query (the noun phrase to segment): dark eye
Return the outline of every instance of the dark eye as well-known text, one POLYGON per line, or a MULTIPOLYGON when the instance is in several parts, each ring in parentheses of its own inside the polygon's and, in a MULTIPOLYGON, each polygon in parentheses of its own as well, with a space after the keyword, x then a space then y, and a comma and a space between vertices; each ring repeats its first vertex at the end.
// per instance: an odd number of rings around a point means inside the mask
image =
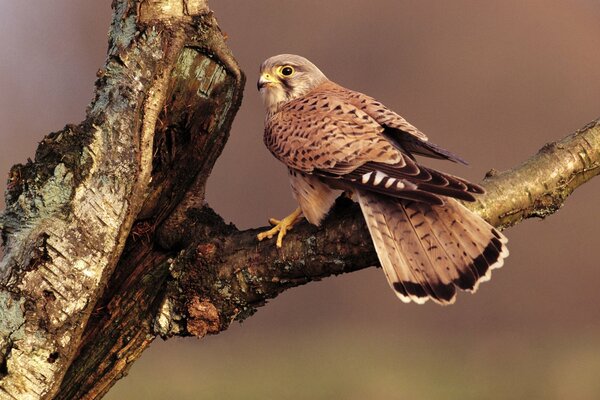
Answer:
POLYGON ((294 72, 294 71, 293 67, 289 66, 284 66, 281 70, 281 75, 286 76, 291 76, 294 72))

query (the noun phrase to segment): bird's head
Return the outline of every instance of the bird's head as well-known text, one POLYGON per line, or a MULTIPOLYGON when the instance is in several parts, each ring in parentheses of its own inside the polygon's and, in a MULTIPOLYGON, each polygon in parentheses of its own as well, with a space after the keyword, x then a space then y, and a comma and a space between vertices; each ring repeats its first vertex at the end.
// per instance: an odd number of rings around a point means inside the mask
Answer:
POLYGON ((303 96, 315 87, 327 80, 326 76, 312 63, 304 57, 288 54, 281 54, 270 58, 264 61, 260 67, 260 76, 257 83, 257 87, 261 94, 267 112, 274 112, 283 104, 287 102, 303 96))

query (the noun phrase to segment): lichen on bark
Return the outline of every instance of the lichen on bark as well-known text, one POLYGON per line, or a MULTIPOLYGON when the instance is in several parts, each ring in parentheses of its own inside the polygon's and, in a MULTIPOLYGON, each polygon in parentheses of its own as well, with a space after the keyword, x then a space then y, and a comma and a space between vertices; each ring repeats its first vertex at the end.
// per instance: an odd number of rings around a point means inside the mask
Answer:
MULTIPOLYGON (((85 122, 47 136, 40 145, 33 162, 13 168, 11 184, 7 193, 7 207, 1 218, 5 252, 0 269, 0 293, 4 299, 1 350, 3 376, 0 381, 0 395, 17 398, 54 397, 68 367, 79 350, 81 336, 94 306, 103 292, 119 259, 133 223, 146 199, 153 165, 153 144, 160 113, 164 112, 173 69, 186 44, 195 46, 194 38, 202 37, 199 27, 211 33, 218 29, 215 21, 199 1, 176 2, 184 6, 179 13, 172 7, 168 18, 149 17, 151 11, 160 6, 163 11, 175 2, 143 2, 113 1, 114 14, 106 64, 99 71, 95 98, 88 110, 85 122)), ((237 100, 230 97, 227 108, 237 100)))

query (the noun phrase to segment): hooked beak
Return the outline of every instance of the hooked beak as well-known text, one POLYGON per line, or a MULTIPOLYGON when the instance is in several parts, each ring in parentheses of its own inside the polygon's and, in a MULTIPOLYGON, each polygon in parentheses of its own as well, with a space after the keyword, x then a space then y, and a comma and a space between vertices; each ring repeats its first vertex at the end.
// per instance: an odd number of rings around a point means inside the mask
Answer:
POLYGON ((269 86, 267 85, 272 85, 277 83, 277 80, 273 77, 267 73, 263 73, 260 77, 257 83, 257 88, 259 91, 265 87, 269 86))

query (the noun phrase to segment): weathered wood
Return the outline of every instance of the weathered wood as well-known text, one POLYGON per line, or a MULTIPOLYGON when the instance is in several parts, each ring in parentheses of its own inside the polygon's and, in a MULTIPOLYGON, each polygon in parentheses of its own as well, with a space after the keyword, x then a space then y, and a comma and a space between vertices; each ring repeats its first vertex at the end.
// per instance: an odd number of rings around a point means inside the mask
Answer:
MULTIPOLYGON (((50 398, 54 396, 69 365, 80 349, 80 338, 94 306, 111 280, 115 267, 131 230, 131 241, 147 234, 141 227, 160 223, 177 205, 187 187, 194 183, 199 174, 205 180, 226 139, 227 133, 241 96, 242 76, 226 47, 217 25, 204 1, 122 1, 113 2, 114 10, 107 63, 99 72, 95 97, 84 122, 47 136, 37 150, 35 162, 13 167, 2 222, 5 256, 0 267, 0 303, 2 318, 0 324, 0 398, 50 398), (148 220, 131 229, 134 219, 141 211, 148 220), (154 157, 153 141, 160 155, 154 157)), ((153 244, 146 244, 133 259, 149 252, 153 244)))
POLYGON ((77 358, 71 367, 56 398, 96 398, 103 395, 141 353, 153 339, 152 326, 157 307, 162 299, 168 269, 164 262, 169 254, 174 255, 183 232, 179 231, 178 221, 184 218, 187 207, 203 204, 205 184, 212 168, 226 141, 233 118, 239 106, 244 82, 243 76, 224 43, 224 39, 213 17, 209 14, 204 14, 193 22, 193 30, 186 32, 186 41, 173 70, 167 94, 167 100, 156 128, 152 180, 144 206, 133 229, 124 253, 87 327, 77 358))
POLYGON ((131 233, 127 246, 102 298, 95 307, 95 312, 90 319, 76 359, 64 380, 56 399, 96 398, 104 394, 151 342, 154 337, 152 332, 154 316, 164 294, 165 282, 169 272, 166 258, 175 255, 184 233, 179 231, 178 221, 185 217, 187 207, 203 204, 205 184, 212 168, 225 143, 234 116, 240 103, 243 80, 241 73, 224 46, 223 38, 214 20, 208 15, 197 21, 201 35, 186 43, 173 70, 165 107, 159 118, 160 123, 156 130, 152 182, 146 202, 131 233))
POLYGON ((574 133, 561 140, 544 145, 536 155, 527 160, 521 165, 505 172, 489 171, 483 183, 488 193, 478 198, 478 202, 467 205, 492 224, 504 228, 514 225, 527 218, 536 217, 543 218, 555 212, 562 207, 566 199, 575 189, 600 173, 600 120, 595 120, 574 133))

